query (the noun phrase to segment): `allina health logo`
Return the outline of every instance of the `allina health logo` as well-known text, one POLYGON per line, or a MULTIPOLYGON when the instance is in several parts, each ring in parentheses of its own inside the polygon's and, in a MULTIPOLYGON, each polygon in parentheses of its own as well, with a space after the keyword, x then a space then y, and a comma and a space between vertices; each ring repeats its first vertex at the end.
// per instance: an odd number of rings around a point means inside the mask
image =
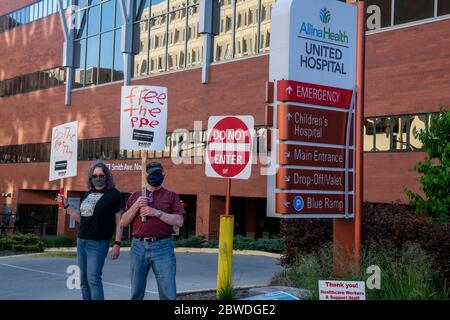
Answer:
POLYGON ((322 8, 319 13, 320 19, 324 25, 322 27, 316 26, 309 22, 302 22, 301 27, 299 33, 303 35, 307 35, 307 36, 320 38, 337 42, 345 43, 349 43, 349 38, 345 31, 339 30, 333 30, 329 27, 325 26, 331 21, 331 11, 327 8, 322 8))
POLYGON ((320 20, 325 24, 327 24, 331 19, 331 15, 330 11, 326 8, 322 8, 320 12, 320 20))

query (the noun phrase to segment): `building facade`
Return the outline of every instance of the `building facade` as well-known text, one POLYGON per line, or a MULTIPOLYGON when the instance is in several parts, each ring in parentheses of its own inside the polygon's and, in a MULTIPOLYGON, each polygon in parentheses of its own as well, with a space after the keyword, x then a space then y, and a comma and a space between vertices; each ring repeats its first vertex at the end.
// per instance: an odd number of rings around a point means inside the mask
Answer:
MULTIPOLYGON (((79 120, 78 176, 64 180, 67 196, 75 199, 80 198, 87 188, 86 173, 91 162, 99 158, 109 164, 124 199, 140 187, 140 152, 119 149, 120 95, 125 70, 120 45, 122 21, 117 0, 96 0, 62 1, 65 8, 76 5, 77 28, 75 43, 76 66, 70 107, 64 104, 67 72, 62 63, 64 38, 55 0, 0 1, 0 183, 0 204, 17 214, 16 230, 75 236, 77 227, 71 228, 68 218, 56 207, 55 198, 61 184, 48 181, 51 129, 56 125, 75 120, 79 120)), ((203 57, 204 40, 199 31, 199 3, 195 0, 134 0, 133 35, 132 84, 167 86, 169 91, 168 131, 166 150, 146 153, 148 159, 162 162, 166 169, 165 186, 179 194, 188 214, 180 236, 197 234, 217 239, 220 215, 224 210, 226 180, 205 178, 203 157, 206 143, 207 119, 212 115, 242 114, 254 116, 256 129, 253 172, 250 180, 233 181, 231 209, 236 218, 235 233, 252 237, 273 236, 279 231, 279 220, 266 217, 266 177, 260 173, 266 167, 265 84, 268 78, 270 43, 270 14, 276 0, 220 0, 219 34, 213 37, 211 57, 203 57), (202 65, 206 58, 211 63, 208 84, 202 84, 202 65)), ((444 0, 367 0, 366 70, 364 140, 364 200, 374 202, 406 202, 404 187, 419 191, 414 165, 426 156, 414 133, 429 126, 429 115, 450 103, 450 3, 444 0)))

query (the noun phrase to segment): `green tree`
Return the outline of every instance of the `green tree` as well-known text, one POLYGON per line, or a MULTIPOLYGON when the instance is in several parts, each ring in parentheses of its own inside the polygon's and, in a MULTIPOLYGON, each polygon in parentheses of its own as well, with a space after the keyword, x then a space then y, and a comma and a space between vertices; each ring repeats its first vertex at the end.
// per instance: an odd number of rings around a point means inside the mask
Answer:
POLYGON ((432 221, 443 222, 450 222, 450 110, 446 110, 441 108, 440 112, 431 116, 431 122, 429 130, 420 130, 415 137, 421 141, 427 154, 424 162, 419 162, 417 169, 422 175, 419 179, 422 190, 426 197, 426 199, 408 189, 405 190, 411 205, 415 206, 417 212, 426 212, 432 221))

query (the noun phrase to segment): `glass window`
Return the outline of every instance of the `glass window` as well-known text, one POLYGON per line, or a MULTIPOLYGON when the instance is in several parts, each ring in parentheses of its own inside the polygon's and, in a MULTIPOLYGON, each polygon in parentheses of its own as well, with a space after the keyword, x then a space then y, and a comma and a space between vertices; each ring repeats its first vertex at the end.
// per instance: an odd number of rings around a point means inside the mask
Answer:
POLYGON ((87 86, 92 85, 97 83, 97 79, 99 59, 99 36, 94 36, 87 39, 87 47, 86 62, 85 81, 84 85, 87 86))
POLYGON ((38 19, 42 18, 44 13, 42 12, 44 12, 43 3, 41 0, 38 4, 38 19))
POLYGON ((186 35, 187 41, 187 66, 196 66, 202 64, 203 44, 203 40, 198 33, 199 18, 199 14, 198 10, 193 10, 192 7, 188 9, 188 24, 187 37, 186 35))
POLYGON ((413 116, 410 118, 409 131, 409 149, 412 150, 420 150, 422 147, 422 143, 416 138, 416 134, 421 130, 426 130, 427 120, 427 116, 426 114, 424 115, 419 115, 413 116))
POLYGON ((169 25, 169 34, 173 35, 168 47, 168 53, 170 57, 169 66, 168 65, 169 70, 175 70, 184 67, 185 45, 184 41, 185 37, 186 23, 186 17, 182 17, 181 10, 177 10, 179 11, 172 12, 171 16, 173 15, 169 25))
POLYGON ((88 35, 94 35, 99 33, 100 31, 100 6, 97 6, 90 8, 88 12, 88 35))
POLYGON ((232 46, 233 40, 233 10, 234 12, 233 2, 227 2, 221 4, 220 8, 220 12, 221 26, 219 35, 214 37, 214 61, 221 61, 231 59, 233 58, 232 46))
MULTIPOLYGON (((151 71, 155 73, 162 72, 166 71, 166 15, 164 14, 151 19, 150 22, 151 29, 150 32, 152 44, 150 51, 150 59, 155 61, 154 67, 151 71)), ((152 8, 153 11, 153 5, 152 8)))
POLYGON ((87 10, 84 10, 80 11, 78 19, 79 19, 79 28, 77 36, 77 38, 85 38, 87 35, 87 10))
POLYGON ((86 53, 86 40, 84 39, 75 42, 75 52, 76 58, 79 62, 79 67, 75 69, 74 84, 74 88, 78 88, 83 86, 84 84, 85 71, 86 53))
POLYGON ((124 72, 123 59, 123 55, 121 51, 121 29, 117 29, 115 32, 114 49, 114 62, 113 79, 114 81, 121 80, 123 79, 124 75, 123 70, 124 72))
POLYGON ((44 18, 46 16, 48 16, 48 7, 49 3, 48 2, 50 1, 46 0, 43 0, 43 14, 44 18))
POLYGON ((392 145, 391 150, 406 150, 408 145, 408 139, 407 135, 408 131, 407 128, 408 122, 408 118, 406 117, 400 117, 398 118, 392 118, 391 120, 392 132, 392 145))
POLYGON ((98 84, 103 83, 112 82, 113 54, 113 32, 108 32, 101 35, 101 39, 100 62, 100 66, 98 74, 98 84))
POLYGON ((448 0, 438 0, 438 15, 443 15, 450 14, 450 1, 448 0))
POLYGON ((53 4, 52 13, 54 13, 58 12, 58 0, 53 0, 53 4))
POLYGON ((122 25, 122 17, 121 13, 120 4, 119 5, 120 0, 113 0, 116 1, 116 7, 115 11, 116 21, 116 28, 121 27, 122 25))
POLYGON ((114 18, 114 1, 109 1, 102 4, 102 24, 101 28, 102 32, 111 30, 113 29, 114 21, 113 16, 114 18))
POLYGON ((390 150, 390 143, 391 131, 390 118, 378 118, 376 121, 376 141, 375 150, 378 151, 386 151, 390 150))
POLYGON ((139 76, 146 75, 148 72, 147 67, 148 69, 148 21, 143 21, 134 24, 134 29, 135 45, 138 49, 138 53, 134 56, 133 77, 137 77, 139 76))
POLYGON ((249 18, 252 14, 258 10, 257 6, 257 2, 248 0, 237 3, 236 11, 238 12, 238 18, 237 25, 240 27, 236 29, 235 38, 235 57, 240 57, 255 54, 257 50, 258 29, 257 24, 251 23, 249 18))
POLYGON ((391 26, 392 0, 369 0, 365 2, 367 7, 366 26, 366 30, 373 30, 386 27, 391 26))
POLYGON ((434 17, 434 0, 415 0, 413 6, 410 0, 395 0, 394 21, 394 25, 410 22, 419 20, 434 17))
POLYGON ((270 46, 270 13, 271 9, 270 9, 276 1, 277 0, 262 0, 261 5, 261 23, 260 30, 261 28, 260 35, 260 53, 269 52, 270 46))
POLYGON ((375 120, 373 119, 366 119, 364 122, 364 142, 363 140, 364 146, 363 144, 364 151, 374 151, 375 149, 375 120))
POLYGON ((135 14, 134 21, 136 21, 147 20, 149 17, 149 8, 150 0, 134 0, 134 4, 135 14))

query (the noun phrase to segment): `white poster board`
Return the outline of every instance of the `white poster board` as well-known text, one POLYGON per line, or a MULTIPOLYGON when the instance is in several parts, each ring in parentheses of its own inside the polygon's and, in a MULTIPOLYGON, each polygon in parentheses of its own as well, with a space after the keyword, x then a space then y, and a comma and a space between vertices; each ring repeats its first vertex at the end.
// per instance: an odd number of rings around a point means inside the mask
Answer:
POLYGON ((168 101, 167 88, 163 87, 149 86, 122 86, 121 110, 120 141, 120 149, 129 150, 164 150, 166 143, 167 120, 168 112, 168 101))
POLYGON ((77 174, 78 129, 78 121, 75 121, 54 127, 52 131, 51 152, 50 156, 49 177, 49 181, 76 176, 77 174))
POLYGON ((323 280, 319 280, 319 299, 322 300, 366 300, 365 289, 365 282, 361 281, 343 281, 323 280))

